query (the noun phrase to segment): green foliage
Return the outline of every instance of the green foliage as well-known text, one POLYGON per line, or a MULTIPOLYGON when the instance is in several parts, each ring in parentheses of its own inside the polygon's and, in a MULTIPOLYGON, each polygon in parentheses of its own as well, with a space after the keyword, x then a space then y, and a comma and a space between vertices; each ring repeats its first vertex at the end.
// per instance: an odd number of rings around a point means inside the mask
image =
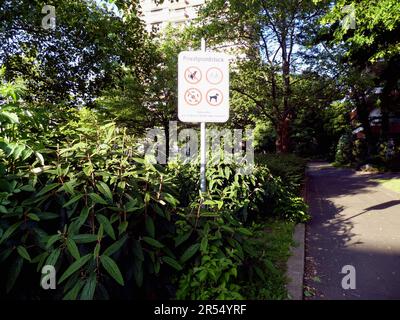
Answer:
MULTIPOLYGON (((115 123, 101 123, 95 113, 83 108, 57 126, 55 132, 48 132, 43 128, 35 132, 25 129, 24 124, 14 121, 19 115, 10 111, 3 117, 0 141, 0 270, 9 270, 8 281, 0 284, 0 294, 14 297, 35 296, 41 299, 45 294, 38 285, 43 265, 54 265, 59 276, 57 290, 51 293, 53 299, 68 299, 148 298, 239 299, 247 297, 239 282, 241 275, 247 273, 249 261, 255 259, 248 241, 253 235, 252 223, 274 215, 292 220, 303 220, 303 212, 296 199, 279 180, 274 178, 265 166, 256 166, 252 175, 239 174, 240 166, 219 163, 207 169, 208 193, 200 194, 198 186, 198 163, 184 164, 178 162, 165 166, 151 164, 138 153, 135 137, 128 135, 126 129, 116 127, 115 123), (35 140, 47 141, 45 146, 35 140)), ((21 102, 8 102, 0 111, 13 107, 16 113, 21 102)), ((30 117, 39 121, 40 115, 31 113, 30 117)), ((48 118, 42 118, 44 125, 48 118)))
POLYGON ((353 148, 353 143, 352 134, 350 133, 346 133, 340 137, 337 147, 335 159, 335 162, 340 165, 344 165, 351 164, 353 160, 352 152, 353 148))
POLYGON ((287 299, 287 293, 285 289, 286 280, 285 275, 287 258, 290 256, 290 249, 294 244, 292 238, 294 227, 294 223, 281 220, 276 220, 268 219, 264 222, 259 224, 252 225, 253 235, 247 239, 247 248, 249 256, 245 272, 238 272, 242 275, 239 282, 242 286, 241 290, 247 299, 256 300, 274 300, 287 299))
POLYGON ((96 104, 99 110, 105 119, 113 118, 120 125, 127 126, 130 130, 136 134, 143 134, 148 127, 160 126, 168 130, 169 121, 177 120, 177 97, 176 86, 178 69, 177 71, 178 56, 180 52, 192 48, 200 47, 198 43, 194 43, 190 37, 190 29, 181 30, 180 28, 169 25, 166 29, 159 33, 152 43, 147 45, 151 50, 151 62, 146 65, 147 72, 145 76, 138 74, 134 68, 126 68, 121 71, 119 79, 115 79, 113 87, 105 89, 100 96, 96 99, 96 104))
MULTIPOLYGON (((400 45, 398 39, 398 34, 400 26, 400 3, 396 0, 364 0, 360 1, 346 0, 341 0, 336 2, 334 8, 323 18, 322 23, 335 26, 333 30, 335 41, 345 41, 349 47, 348 55, 352 56, 363 55, 367 60, 374 61, 383 58, 390 58, 400 53, 400 45), (340 23, 354 9, 355 29, 350 29, 340 23)), ((314 0, 314 2, 319 2, 319 0, 314 0)))
POLYGON ((46 15, 42 13, 42 8, 50 3, 41 0, 21 1, 0 1, 1 18, 0 23, 0 40, 2 47, 0 54, 0 63, 7 67, 6 73, 8 80, 23 76, 30 91, 27 101, 39 102, 54 107, 55 104, 66 104, 75 106, 81 104, 92 105, 100 90, 111 87, 125 67, 134 70, 138 77, 145 78, 147 67, 152 65, 153 53, 143 24, 137 14, 137 1, 113 1, 114 10, 105 9, 104 1, 59 0, 55 2, 56 27, 46 31, 42 26, 42 20, 46 15))
POLYGON ((298 194, 302 185, 304 181, 305 171, 307 163, 305 159, 300 157, 293 154, 268 154, 264 155, 257 155, 256 159, 257 163, 267 166, 271 173, 273 175, 282 179, 282 181, 288 189, 298 194))
POLYGON ((272 125, 268 122, 258 122, 256 125, 254 132, 254 147, 256 152, 269 152, 271 153, 275 151, 276 145, 276 134, 275 130, 272 125))

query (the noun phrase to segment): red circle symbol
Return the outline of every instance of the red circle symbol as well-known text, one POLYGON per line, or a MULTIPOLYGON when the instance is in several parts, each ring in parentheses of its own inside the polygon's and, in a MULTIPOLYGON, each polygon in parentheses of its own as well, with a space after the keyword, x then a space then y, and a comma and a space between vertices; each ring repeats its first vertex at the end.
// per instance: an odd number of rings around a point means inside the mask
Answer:
POLYGON ((195 88, 191 88, 186 91, 184 96, 186 103, 192 106, 194 106, 199 105, 202 100, 202 96, 201 92, 197 89, 195 88))
POLYGON ((188 83, 192 84, 196 84, 200 82, 202 78, 202 74, 200 69, 196 67, 190 67, 185 70, 185 79, 188 83))
POLYGON ((221 105, 224 99, 223 95, 221 91, 217 89, 212 89, 208 91, 206 96, 207 102, 209 105, 213 106, 217 106, 221 105))
POLYGON ((215 67, 208 69, 206 76, 208 82, 214 85, 217 85, 221 83, 222 82, 224 77, 223 74, 222 70, 216 67, 215 67))

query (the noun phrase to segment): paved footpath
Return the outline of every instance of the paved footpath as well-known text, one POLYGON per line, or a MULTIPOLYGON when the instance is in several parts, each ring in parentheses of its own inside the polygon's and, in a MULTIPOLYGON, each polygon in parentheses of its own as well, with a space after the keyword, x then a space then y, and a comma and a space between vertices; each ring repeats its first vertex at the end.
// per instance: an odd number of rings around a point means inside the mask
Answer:
POLYGON ((311 299, 400 299, 400 194, 385 188, 374 180, 386 176, 380 175, 362 174, 350 169, 339 169, 322 162, 314 162, 309 164, 307 190, 307 199, 312 217, 312 221, 307 225, 306 244, 306 261, 307 269, 314 269, 315 275, 311 277, 306 277, 305 284, 316 289, 318 293, 311 299), (342 279, 347 275, 341 274, 342 268, 347 265, 355 266, 356 275, 356 290, 343 290, 342 285, 342 279))

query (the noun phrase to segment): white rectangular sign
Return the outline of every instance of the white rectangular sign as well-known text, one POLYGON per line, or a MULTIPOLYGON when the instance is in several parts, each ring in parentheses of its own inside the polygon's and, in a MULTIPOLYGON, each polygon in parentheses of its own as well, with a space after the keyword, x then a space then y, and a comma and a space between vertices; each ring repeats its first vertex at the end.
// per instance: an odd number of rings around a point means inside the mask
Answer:
POLYGON ((193 51, 189 52, 182 52, 179 54, 178 73, 178 117, 180 121, 185 122, 198 123, 202 122, 211 123, 222 123, 229 120, 229 56, 222 53, 215 53, 200 51, 193 51))

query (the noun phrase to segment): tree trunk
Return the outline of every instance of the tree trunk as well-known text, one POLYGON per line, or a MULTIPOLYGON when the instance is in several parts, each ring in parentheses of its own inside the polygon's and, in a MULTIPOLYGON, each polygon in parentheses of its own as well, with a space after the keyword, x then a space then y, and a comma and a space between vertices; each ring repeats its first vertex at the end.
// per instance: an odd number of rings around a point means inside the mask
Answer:
POLYGON ((285 119, 279 122, 277 129, 277 134, 276 147, 277 153, 288 153, 289 151, 290 146, 289 129, 290 121, 289 117, 286 117, 285 119))

